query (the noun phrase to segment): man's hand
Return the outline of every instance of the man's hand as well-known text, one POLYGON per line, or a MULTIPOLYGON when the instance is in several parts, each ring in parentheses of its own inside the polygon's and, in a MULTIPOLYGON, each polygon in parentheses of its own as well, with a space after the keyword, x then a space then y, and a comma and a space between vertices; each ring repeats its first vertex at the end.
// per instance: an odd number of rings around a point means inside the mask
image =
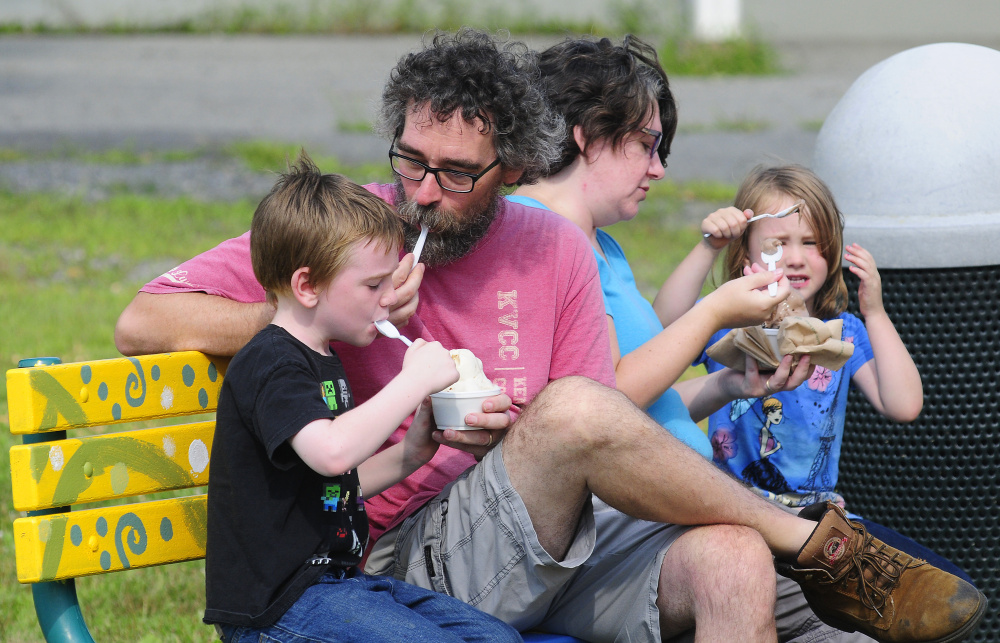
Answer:
POLYGON ((413 253, 404 256, 392 277, 393 284, 397 297, 397 302, 390 310, 388 320, 398 328, 405 326, 416 311, 419 301, 418 290, 423 278, 425 268, 424 264, 413 265, 413 253))
POLYGON ((413 471, 430 461, 436 453, 439 445, 434 436, 438 432, 434 423, 432 414, 431 401, 429 397, 423 400, 417 409, 413 421, 403 437, 404 461, 408 462, 413 471))
POLYGON ((447 429, 443 431, 435 431, 433 437, 436 442, 473 454, 480 461, 490 449, 501 441, 511 424, 511 419, 508 413, 512 403, 511 399, 504 393, 484 400, 482 413, 470 413, 464 418, 467 425, 474 427, 478 430, 459 430, 447 429))

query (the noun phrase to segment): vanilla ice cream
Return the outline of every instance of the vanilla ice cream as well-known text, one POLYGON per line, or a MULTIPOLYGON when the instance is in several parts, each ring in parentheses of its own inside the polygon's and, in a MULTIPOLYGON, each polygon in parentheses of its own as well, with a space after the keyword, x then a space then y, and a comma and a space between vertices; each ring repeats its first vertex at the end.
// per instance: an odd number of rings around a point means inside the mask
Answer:
POLYGON ((460 376, 458 381, 444 390, 448 392, 462 392, 491 390, 497 388, 484 374, 482 362, 469 349, 456 349, 449 352, 455 363, 460 376))

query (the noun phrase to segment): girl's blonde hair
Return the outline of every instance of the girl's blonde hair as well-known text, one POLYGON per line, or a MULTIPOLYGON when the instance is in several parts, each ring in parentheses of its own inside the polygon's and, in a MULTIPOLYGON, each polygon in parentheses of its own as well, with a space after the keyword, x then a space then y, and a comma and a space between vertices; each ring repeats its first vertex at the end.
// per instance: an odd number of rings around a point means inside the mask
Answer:
MULTIPOLYGON (((837 207, 833 195, 823 181, 807 168, 797 165, 772 167, 758 166, 751 171, 738 190, 734 204, 740 210, 750 209, 757 213, 781 195, 805 202, 799 211, 816 236, 817 245, 828 266, 828 275, 815 297, 811 314, 824 320, 834 317, 846 310, 848 299, 847 290, 841 267, 841 258, 843 254, 843 216, 837 207)), ((749 226, 742 236, 728 246, 723 268, 727 280, 742 277, 744 265, 750 265, 749 226)))

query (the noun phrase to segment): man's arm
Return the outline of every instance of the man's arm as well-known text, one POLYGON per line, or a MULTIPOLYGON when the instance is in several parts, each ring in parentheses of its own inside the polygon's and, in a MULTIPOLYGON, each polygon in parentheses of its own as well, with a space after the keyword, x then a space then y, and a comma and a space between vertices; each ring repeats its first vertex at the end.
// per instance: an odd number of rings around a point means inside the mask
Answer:
MULTIPOLYGON (((115 346, 124 355, 140 355, 183 350, 197 350, 214 355, 233 356, 260 330, 270 323, 275 309, 265 302, 243 302, 195 290, 180 292, 159 293, 139 292, 119 317, 115 330, 115 346)), ((403 259, 393 277, 398 299, 388 318, 399 327, 405 325, 414 313, 419 302, 418 291, 424 272, 422 263, 411 272, 413 254, 408 254, 403 259)))
POLYGON ((219 296, 194 291, 165 294, 139 292, 119 317, 115 330, 115 346, 124 355, 137 355, 186 350, 196 350, 215 355, 232 356, 273 319, 274 308, 268 303, 242 303, 219 296))

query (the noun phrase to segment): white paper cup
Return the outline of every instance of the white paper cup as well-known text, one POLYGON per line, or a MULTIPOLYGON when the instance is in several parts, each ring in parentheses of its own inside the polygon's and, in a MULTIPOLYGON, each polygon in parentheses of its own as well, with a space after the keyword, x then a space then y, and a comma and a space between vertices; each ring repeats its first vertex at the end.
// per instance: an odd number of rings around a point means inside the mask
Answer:
POLYGON ((488 398, 499 394, 502 390, 499 387, 487 390, 452 392, 443 391, 431 395, 433 415, 438 429, 475 430, 478 428, 468 426, 464 420, 465 416, 470 413, 481 413, 483 401, 488 398))
POLYGON ((779 348, 778 333, 779 329, 775 328, 762 328, 767 338, 775 357, 780 360, 782 356, 779 348))

